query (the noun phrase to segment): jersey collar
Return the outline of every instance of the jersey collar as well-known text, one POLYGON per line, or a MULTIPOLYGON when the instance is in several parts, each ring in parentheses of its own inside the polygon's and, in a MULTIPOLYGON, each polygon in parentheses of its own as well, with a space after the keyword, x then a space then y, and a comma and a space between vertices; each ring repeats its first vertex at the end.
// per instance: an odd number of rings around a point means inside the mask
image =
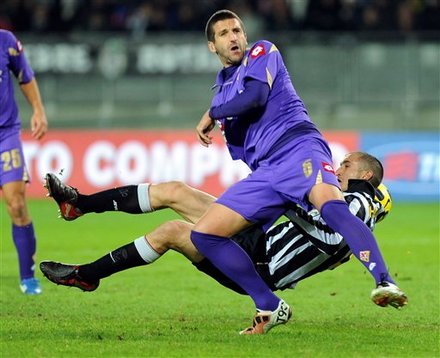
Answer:
POLYGON ((362 192, 366 193, 371 196, 370 197, 374 198, 375 193, 375 189, 373 185, 367 181, 366 180, 358 179, 349 179, 348 181, 348 185, 347 192, 362 192))

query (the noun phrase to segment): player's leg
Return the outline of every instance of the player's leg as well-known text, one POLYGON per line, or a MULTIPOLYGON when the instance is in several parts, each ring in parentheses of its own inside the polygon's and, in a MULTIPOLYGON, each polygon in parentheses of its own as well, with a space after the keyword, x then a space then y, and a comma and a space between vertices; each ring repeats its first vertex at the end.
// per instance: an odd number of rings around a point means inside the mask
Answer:
POLYGON ((32 295, 41 293, 39 282, 34 276, 35 267, 36 239, 33 224, 29 215, 26 200, 26 183, 28 179, 19 133, 17 133, 2 139, 0 158, 0 186, 2 189, 8 213, 12 221, 12 236, 18 255, 20 274, 20 289, 26 294, 32 295))
MULTIPOLYGON (((230 238, 241 247, 248 255, 253 262, 257 271, 266 283, 273 291, 276 289, 273 281, 266 264, 268 260, 266 253, 266 233, 258 226, 255 225, 245 229, 230 238)), ((242 295, 246 295, 246 292, 237 284, 226 276, 207 259, 203 258, 200 262, 193 262, 193 265, 200 271, 208 275, 222 285, 242 295)))
POLYGON ((353 253, 374 277, 376 284, 383 281, 394 283, 388 272, 383 258, 371 230, 358 218, 352 214, 339 189, 334 186, 329 184, 322 183, 314 186, 310 192, 309 197, 310 202, 321 212, 321 216, 331 228, 342 235, 353 253))
POLYGON ((12 221, 12 236, 17 252, 18 256, 21 282, 20 287, 23 293, 32 295, 41 293, 41 289, 38 280, 34 279, 35 263, 34 259, 36 251, 36 239, 33 224, 29 215, 26 203, 25 192, 25 182, 21 181, 5 183, 2 188, 8 212, 12 221))
POLYGON ((377 287, 372 294, 372 298, 375 303, 381 306, 387 306, 388 304, 394 307, 399 308, 407 304, 407 299, 405 295, 396 285, 389 273, 375 238, 370 229, 366 226, 364 222, 351 213, 345 200, 341 199, 341 195, 338 189, 332 185, 323 183, 313 187, 310 193, 309 198, 312 204, 321 212, 321 216, 330 227, 335 231, 340 233, 344 238, 354 256, 361 262, 374 278, 377 287))
POLYGON ((151 207, 155 210, 166 208, 170 208, 180 215, 186 220, 193 223, 197 222, 210 206, 216 199, 214 196, 194 188, 182 182, 176 181, 154 184, 150 185, 147 195, 148 195, 151 207))
POLYGON ((121 211, 133 214, 139 214, 153 210, 149 205, 148 188, 149 184, 131 185, 110 189, 87 195, 82 194, 76 189, 66 184, 53 173, 47 173, 45 179, 45 186, 48 191, 48 195, 52 197, 57 203, 59 207, 61 216, 68 221, 74 220, 85 214, 94 212, 99 213, 110 211, 121 211))
POLYGON ((40 263, 40 269, 49 280, 57 284, 68 286, 78 287, 84 291, 94 291, 99 285, 100 280, 113 274, 134 267, 141 266, 153 263, 170 249, 180 252, 192 262, 198 262, 203 259, 194 246, 190 239, 191 224, 183 221, 171 221, 161 225, 150 233, 137 239, 132 242, 114 250, 95 261, 90 263, 81 265, 65 264, 52 261, 44 261, 40 263))
MULTIPOLYGON (((180 253, 193 263, 196 268, 202 272, 212 277, 224 286, 241 294, 246 294, 240 287, 224 275, 204 257, 198 252, 190 239, 190 235, 192 224, 183 221, 175 220, 163 224, 150 233, 145 235, 145 237, 151 247, 161 256, 166 253, 170 249, 180 253)), ((87 291, 93 290, 97 288, 99 279, 106 277, 110 274, 126 269, 137 266, 137 262, 138 253, 128 248, 132 245, 130 244, 113 251, 119 251, 128 246, 125 265, 119 265, 118 267, 108 260, 110 254, 106 255, 92 263, 84 265, 74 265, 57 263, 52 261, 43 261, 40 266, 42 270, 49 279, 54 282, 60 284, 77 287, 87 291), (87 271, 91 272, 91 275, 87 275, 87 271), (130 260, 131 264, 127 264, 130 260)), ((262 262, 265 249, 265 234, 261 229, 252 227, 231 238, 235 241, 247 252, 254 262, 262 262)), ((147 263, 141 261, 141 265, 146 265, 147 263)), ((120 256, 112 254, 113 258, 120 256)))
POLYGON ((259 173, 254 172, 246 179, 232 186, 216 203, 212 205, 195 226, 191 234, 191 240, 200 252, 212 262, 223 274, 236 283, 254 300, 257 310, 257 314, 254 319, 254 326, 242 332, 244 334, 258 334, 265 333, 275 325, 287 322, 291 314, 289 306, 274 294, 257 272, 251 260, 244 250, 229 238, 241 230, 251 225, 251 222, 244 217, 252 218, 252 222, 261 221, 266 221, 275 215, 267 211, 271 203, 267 206, 259 204, 255 199, 265 200, 264 189, 271 191, 272 198, 276 197, 265 180, 260 177, 261 170, 259 173), (239 212, 248 213, 243 216, 239 212), (234 210, 231 207, 240 209, 234 210))
POLYGON ((320 212, 322 217, 328 225, 335 231, 341 234, 355 257, 361 262, 374 278, 377 287, 372 293, 372 299, 377 305, 384 306, 390 305, 394 307, 399 308, 407 303, 407 297, 395 284, 389 273, 375 238, 371 231, 363 221, 350 212, 348 204, 345 201, 339 187, 339 183, 335 181, 336 176, 332 168, 326 163, 330 163, 331 154, 326 152, 328 147, 325 142, 315 141, 310 147, 313 149, 312 156, 314 163, 319 162, 323 163, 320 180, 317 180, 308 193, 308 199, 320 212))
POLYGON ((119 211, 134 214, 140 214, 166 208, 171 208, 187 220, 191 222, 195 222, 215 199, 215 198, 208 194, 193 188, 181 182, 176 181, 157 184, 151 184, 147 183, 136 185, 132 185, 115 188, 102 191, 88 195, 82 194, 76 189, 64 183, 54 174, 48 173, 46 176, 46 186, 49 193, 59 205, 61 216, 66 220, 73 220, 85 214, 93 212, 98 213, 110 211, 119 211))
POLYGON ((251 296, 259 310, 265 310, 274 311, 278 305, 279 298, 275 296, 257 273, 253 264, 246 252, 228 238, 251 224, 239 214, 231 209, 223 205, 216 203, 212 205, 195 226, 191 234, 191 239, 197 249, 228 277, 234 281, 246 291, 251 296))
POLYGON ((15 181, 4 184, 2 188, 8 213, 10 216, 13 224, 17 226, 25 226, 30 224, 31 220, 26 203, 25 193, 26 187, 26 183, 22 181, 15 181))

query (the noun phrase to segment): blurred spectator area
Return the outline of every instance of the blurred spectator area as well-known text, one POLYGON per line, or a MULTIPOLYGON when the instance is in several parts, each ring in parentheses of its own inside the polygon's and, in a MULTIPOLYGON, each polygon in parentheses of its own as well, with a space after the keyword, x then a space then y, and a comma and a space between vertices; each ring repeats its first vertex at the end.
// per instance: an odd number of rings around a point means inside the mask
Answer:
MULTIPOLYGON (((12 30, 21 41, 38 78, 52 128, 68 127, 119 128, 193 128, 209 105, 212 96, 211 89, 221 62, 207 50, 203 32, 207 17, 217 9, 230 8, 241 15, 246 25, 250 43, 263 38, 276 43, 282 53, 296 89, 304 101, 312 118, 322 129, 401 130, 439 130, 440 66, 440 24, 439 1, 427 0, 316 0, 200 1, 166 0, 155 1, 77 0, 1 0, 0 5, 0 27, 12 30)), ((17 96, 20 101, 21 115, 24 123, 31 114, 21 95, 17 96)))
POLYGON ((433 0, 1 0, 0 5, 0 27, 16 31, 30 31, 42 33, 60 32, 69 33, 76 31, 105 31, 128 32, 135 36, 141 36, 150 32, 177 31, 203 31, 205 23, 211 14, 218 9, 227 8, 237 12, 245 21, 250 32, 257 31, 303 30, 322 31, 416 31, 439 30, 439 0, 433 0))

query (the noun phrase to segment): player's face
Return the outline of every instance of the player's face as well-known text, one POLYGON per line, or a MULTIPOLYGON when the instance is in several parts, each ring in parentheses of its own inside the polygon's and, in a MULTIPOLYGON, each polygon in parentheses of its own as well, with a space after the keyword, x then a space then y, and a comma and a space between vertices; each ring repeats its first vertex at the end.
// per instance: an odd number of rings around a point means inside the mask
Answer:
POLYGON ((341 162, 340 166, 336 171, 336 175, 339 182, 343 191, 346 191, 348 187, 348 179, 362 179, 367 180, 371 178, 372 173, 364 168, 363 164, 360 159, 359 156, 354 153, 352 154, 347 154, 342 162, 341 162))
POLYGON ((239 65, 243 58, 246 50, 247 38, 238 20, 234 18, 235 19, 228 19, 216 22, 213 27, 214 33, 214 42, 209 41, 208 46, 211 52, 216 53, 224 67, 228 67, 232 65, 239 65))

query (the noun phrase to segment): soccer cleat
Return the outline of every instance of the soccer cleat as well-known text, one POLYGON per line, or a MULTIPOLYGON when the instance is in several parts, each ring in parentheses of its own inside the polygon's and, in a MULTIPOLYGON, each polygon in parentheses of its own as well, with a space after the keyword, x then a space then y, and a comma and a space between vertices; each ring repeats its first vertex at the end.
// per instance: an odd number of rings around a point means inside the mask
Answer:
POLYGON ((25 294, 30 295, 37 295, 42 293, 42 290, 40 286, 39 280, 35 278, 27 278, 29 279, 25 279, 21 280, 20 287, 21 291, 25 294))
POLYGON ((399 309, 408 304, 408 299, 404 292, 397 287, 396 285, 389 282, 383 281, 378 284, 376 288, 372 290, 371 297, 372 301, 377 305, 382 306, 380 307, 385 307, 389 305, 395 308, 399 309))
POLYGON ((92 282, 88 282, 79 275, 78 271, 79 265, 74 265, 66 264, 50 261, 42 261, 40 264, 40 269, 46 278, 52 282, 58 285, 62 285, 71 287, 75 287, 79 288, 84 291, 93 291, 97 289, 99 285, 99 280, 92 282))
POLYGON ((45 186, 48 191, 49 196, 53 197, 57 203, 59 207, 61 216, 67 221, 72 221, 83 215, 79 209, 75 207, 78 197, 79 193, 77 189, 67 185, 62 182, 55 174, 51 173, 47 173, 45 177, 45 186))
POLYGON ((278 325, 287 323, 292 315, 292 311, 289 306, 285 301, 281 300, 276 310, 274 311, 257 311, 257 312, 253 319, 253 323, 252 327, 250 327, 240 332, 240 335, 261 334, 266 334, 269 330, 278 325))

